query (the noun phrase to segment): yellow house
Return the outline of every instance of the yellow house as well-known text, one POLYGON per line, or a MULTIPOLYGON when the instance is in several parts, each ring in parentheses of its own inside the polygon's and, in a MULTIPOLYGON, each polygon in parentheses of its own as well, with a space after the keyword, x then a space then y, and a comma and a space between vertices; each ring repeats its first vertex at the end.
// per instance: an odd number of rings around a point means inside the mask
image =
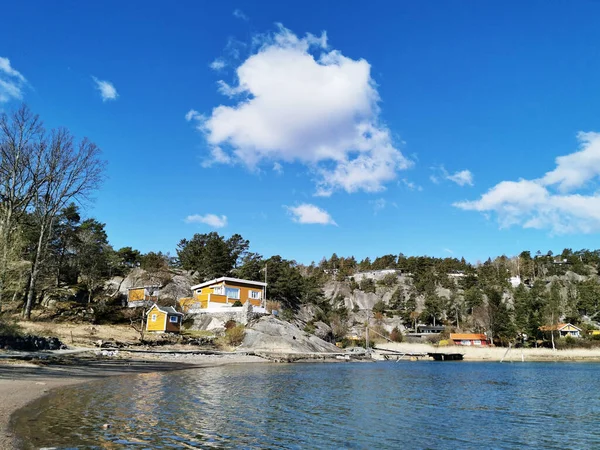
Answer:
POLYGON ((146 306, 157 301, 158 300, 159 290, 160 286, 151 286, 133 287, 128 289, 127 304, 128 307, 133 307, 146 306))
POLYGON ((176 311, 173 307, 160 306, 155 303, 147 312, 146 330, 150 332, 162 332, 179 333, 181 329, 181 324, 184 314, 176 311))
POLYGON ((180 303, 184 310, 191 308, 198 308, 206 310, 221 310, 231 308, 237 301, 244 305, 247 301, 253 306, 255 311, 259 312, 264 307, 263 303, 265 295, 266 283, 228 277, 221 277, 191 287, 192 291, 192 297, 181 299, 180 303))

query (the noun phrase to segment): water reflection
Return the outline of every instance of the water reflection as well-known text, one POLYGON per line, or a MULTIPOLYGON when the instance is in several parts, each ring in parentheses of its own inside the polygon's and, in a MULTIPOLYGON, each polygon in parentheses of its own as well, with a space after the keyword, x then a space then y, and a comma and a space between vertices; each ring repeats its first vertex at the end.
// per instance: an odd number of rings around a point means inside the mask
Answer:
POLYGON ((16 419, 18 434, 27 437, 26 448, 50 447, 67 448, 401 448, 528 448, 592 448, 600 446, 600 433, 595 425, 600 410, 598 364, 554 364, 436 363, 418 362, 413 363, 270 365, 227 366, 178 372, 147 374, 109 379, 62 390, 35 403, 16 419), (108 430, 101 427, 104 423, 112 424, 108 430))

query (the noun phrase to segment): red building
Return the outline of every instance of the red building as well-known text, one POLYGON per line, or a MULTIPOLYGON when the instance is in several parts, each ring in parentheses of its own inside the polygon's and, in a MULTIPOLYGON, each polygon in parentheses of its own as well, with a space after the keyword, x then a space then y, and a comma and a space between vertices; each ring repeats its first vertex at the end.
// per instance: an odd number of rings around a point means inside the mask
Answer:
POLYGON ((452 340, 455 345, 472 346, 486 346, 490 344, 490 342, 486 334, 468 333, 450 333, 450 340, 452 340))

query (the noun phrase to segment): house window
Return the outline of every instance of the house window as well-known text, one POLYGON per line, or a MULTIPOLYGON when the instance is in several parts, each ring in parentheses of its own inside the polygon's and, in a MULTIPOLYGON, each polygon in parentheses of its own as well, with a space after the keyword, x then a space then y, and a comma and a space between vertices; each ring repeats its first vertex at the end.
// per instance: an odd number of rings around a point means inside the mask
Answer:
POLYGON ((231 299, 234 299, 239 300, 240 298, 240 289, 236 288, 231 288, 227 287, 225 290, 226 292, 226 296, 231 299))
POLYGON ((213 290, 214 294, 221 295, 225 295, 225 291, 224 286, 216 286, 218 287, 214 287, 213 290))
POLYGON ((155 322, 157 317, 157 316, 156 314, 152 314, 151 319, 152 322, 155 322))
POLYGON ((261 297, 261 292, 259 291, 250 291, 250 298, 253 299, 260 299, 261 297))
POLYGON ((176 316, 169 316, 169 321, 172 323, 178 323, 178 317, 176 316))

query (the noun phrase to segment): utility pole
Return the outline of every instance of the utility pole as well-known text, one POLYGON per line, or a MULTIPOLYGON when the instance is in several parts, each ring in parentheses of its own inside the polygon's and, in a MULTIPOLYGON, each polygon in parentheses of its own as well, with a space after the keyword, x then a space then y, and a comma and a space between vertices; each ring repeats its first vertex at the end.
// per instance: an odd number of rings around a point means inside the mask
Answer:
POLYGON ((266 312, 266 308, 267 296, 266 298, 267 292, 267 269, 268 265, 269 264, 265 263, 265 269, 264 267, 265 277, 265 285, 263 289, 263 301, 265 310, 266 312))

